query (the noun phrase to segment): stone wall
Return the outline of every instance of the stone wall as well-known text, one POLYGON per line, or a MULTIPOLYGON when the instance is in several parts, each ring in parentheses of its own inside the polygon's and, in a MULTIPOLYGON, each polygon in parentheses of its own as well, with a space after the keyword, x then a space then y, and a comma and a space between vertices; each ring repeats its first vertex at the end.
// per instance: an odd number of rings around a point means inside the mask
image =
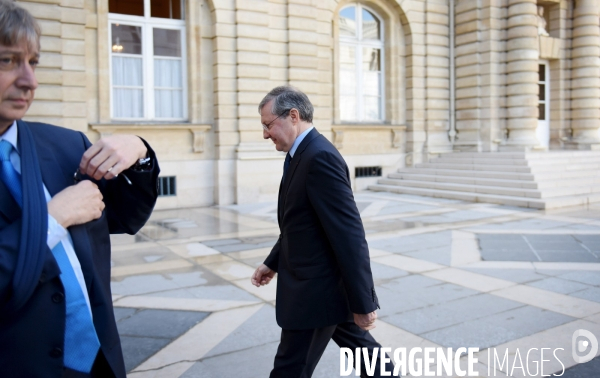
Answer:
MULTIPOLYGON (((347 161, 352 175, 356 166, 382 166, 384 176, 402 166, 415 164, 451 150, 482 151, 536 148, 537 101, 537 70, 541 49, 537 29, 537 0, 366 0, 360 2, 378 14, 384 23, 385 109, 384 123, 340 123, 338 92, 338 12, 352 1, 344 0, 186 0, 186 55, 189 122, 175 124, 147 123, 133 125, 113 122, 110 117, 108 0, 62 0, 18 1, 40 20, 43 32, 41 63, 37 72, 40 85, 27 119, 49 122, 85 132, 93 140, 110 133, 132 132, 147 139, 156 148, 165 176, 178 176, 178 197, 161 198, 157 207, 166 208, 272 200, 276 198, 284 155, 275 151, 271 142, 263 140, 257 104, 272 86, 292 84, 307 92, 315 106, 315 126, 338 147, 347 161), (455 45, 450 45, 450 15, 454 13, 455 45), (455 102, 451 104, 450 82, 455 79, 455 102), (453 126, 458 132, 453 144, 448 133, 453 126), (454 126, 450 112, 451 105, 456 109, 454 126)), ((600 51, 599 0, 547 0, 540 2, 547 10, 552 54, 548 59, 551 75, 551 148, 596 149, 600 118, 600 51)), ((355 189, 362 189, 368 180, 351 178, 355 189)))

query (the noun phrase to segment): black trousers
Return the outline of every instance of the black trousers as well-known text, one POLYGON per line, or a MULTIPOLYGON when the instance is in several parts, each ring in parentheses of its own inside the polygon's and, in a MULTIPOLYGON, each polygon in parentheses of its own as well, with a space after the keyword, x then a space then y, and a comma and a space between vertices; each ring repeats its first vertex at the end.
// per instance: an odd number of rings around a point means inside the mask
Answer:
MULTIPOLYGON (((330 339, 333 339, 340 348, 350 348, 354 353, 357 348, 368 348, 370 359, 374 348, 381 348, 368 331, 364 331, 353 322, 344 323, 323 328, 306 330, 288 330, 282 329, 281 339, 274 362, 274 368, 271 372, 270 378, 310 378, 330 339)), ((380 377, 381 361, 378 354, 376 362, 375 374, 371 377, 380 377)), ((366 372, 364 358, 361 358, 361 377, 369 377, 366 372)), ((386 371, 393 373, 394 366, 391 361, 386 364, 386 371)))

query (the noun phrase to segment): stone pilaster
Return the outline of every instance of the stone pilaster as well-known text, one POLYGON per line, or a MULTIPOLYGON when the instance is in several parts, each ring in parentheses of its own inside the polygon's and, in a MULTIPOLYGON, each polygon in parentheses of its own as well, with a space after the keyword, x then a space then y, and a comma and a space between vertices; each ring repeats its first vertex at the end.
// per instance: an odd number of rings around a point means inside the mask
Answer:
POLYGON ((411 33, 409 42, 406 47, 406 89, 407 105, 406 109, 407 131, 406 152, 407 150, 406 164, 409 165, 422 162, 424 155, 424 145, 426 141, 425 117, 426 109, 426 68, 426 48, 425 44, 426 40, 425 25, 425 1, 413 1, 411 5, 410 11, 408 15, 408 19, 410 23, 411 33))
POLYGON ((479 32, 482 27, 481 20, 480 0, 457 0, 455 10, 456 40, 455 54, 456 58, 456 124, 457 136, 453 148, 463 151, 481 151, 480 129, 481 125, 481 81, 480 72, 481 68, 479 47, 479 32))
POLYGON ((561 0, 559 4, 552 5, 549 10, 550 25, 548 31, 553 38, 560 39, 561 43, 560 50, 560 58, 550 62, 550 149, 562 149, 565 141, 570 134, 570 105, 569 96, 570 66, 568 58, 570 51, 570 35, 571 31, 570 22, 568 15, 568 8, 571 3, 565 0, 561 0))
POLYGON ((449 55, 450 51, 449 40, 449 32, 448 5, 446 0, 429 0, 426 6, 426 30, 427 34, 426 53, 427 74, 426 81, 427 109, 426 116, 427 138, 426 151, 430 154, 435 154, 453 151, 448 135, 449 119, 449 55))
POLYGON ((573 135, 568 147, 576 149, 600 149, 600 138, 599 134, 600 122, 600 37, 599 0, 576 0, 573 18, 572 51, 572 85, 571 100, 572 120, 571 124, 573 135))
POLYGON ((507 8, 503 6, 503 1, 499 0, 482 2, 481 17, 481 22, 483 26, 481 33, 481 41, 478 49, 481 63, 480 76, 481 91, 480 102, 481 107, 480 138, 482 151, 497 151, 503 138, 506 125, 506 26, 507 8))
POLYGON ((539 45, 538 36, 537 5, 535 0, 509 0, 508 4, 507 65, 507 119, 508 139, 505 145, 500 148, 504 150, 527 150, 539 144, 536 137, 536 130, 538 122, 538 54, 539 45))

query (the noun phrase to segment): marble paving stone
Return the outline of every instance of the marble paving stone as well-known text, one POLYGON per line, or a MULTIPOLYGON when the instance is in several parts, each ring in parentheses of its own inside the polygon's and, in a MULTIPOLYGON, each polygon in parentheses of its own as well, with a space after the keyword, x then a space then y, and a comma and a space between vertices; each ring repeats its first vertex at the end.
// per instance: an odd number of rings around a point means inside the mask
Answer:
POLYGON ((277 324, 275 316, 275 308, 269 305, 265 305, 257 312, 237 328, 206 354, 206 358, 223 354, 228 354, 242 350, 255 348, 267 343, 278 342, 281 336, 281 329, 277 324))
POLYGON ((508 300, 499 300, 493 296, 488 294, 471 295, 471 296, 408 311, 385 318, 385 321, 409 332, 417 335, 436 330, 463 323, 468 323, 474 320, 520 307, 524 306, 523 304, 508 300))
POLYGON ((382 287, 386 288, 399 293, 423 288, 440 284, 444 281, 437 280, 417 274, 411 274, 411 275, 392 280, 382 285, 382 287))
POLYGON ((245 264, 234 261, 229 262, 210 264, 206 264, 205 267, 217 275, 225 279, 230 280, 234 280, 242 278, 250 278, 254 272, 255 269, 245 264))
POLYGON ((537 252, 543 262, 583 262, 596 263, 600 262, 600 259, 592 255, 586 251, 579 252, 573 251, 563 251, 542 250, 537 252))
POLYGON ((144 361, 167 345, 172 340, 164 338, 138 337, 133 337, 124 335, 120 335, 121 342, 125 363, 125 368, 127 372, 129 372, 144 361))
POLYGON ((524 285, 518 285, 494 291, 491 294, 523 303, 577 318, 582 318, 600 312, 600 304, 590 301, 548 291, 524 285))
POLYGON ((416 204, 407 203, 405 204, 397 204, 389 205, 383 208, 379 211, 377 215, 379 216, 393 214, 399 214, 411 212, 422 211, 436 209, 436 207, 428 205, 416 204))
POLYGON ((135 308, 116 308, 115 306, 114 310, 115 318, 116 322, 120 322, 118 321, 128 318, 136 312, 138 310, 135 308))
POLYGON ((409 273, 403 270, 390 267, 386 265, 380 264, 376 262, 371 262, 371 271, 373 275, 376 284, 396 278, 407 276, 409 273))
POLYGON ((573 238, 582 243, 590 249, 590 250, 595 251, 600 251, 600 235, 574 235, 573 238))
POLYGON ((241 244, 241 240, 237 239, 218 239, 216 240, 207 240, 202 242, 202 244, 206 245, 206 246, 214 248, 217 247, 231 245, 237 244, 241 244))
POLYGON ((225 298, 229 300, 242 301, 255 301, 257 298, 246 291, 238 288, 235 286, 227 284, 222 284, 218 285, 210 285, 184 288, 180 289, 164 291, 148 294, 152 296, 162 297, 183 298, 215 299, 216 300, 225 298))
POLYGON ((525 229, 534 230, 541 230, 555 228, 564 228, 570 224, 565 222, 560 222, 548 220, 538 219, 527 219, 523 220, 513 221, 501 223, 497 223, 482 225, 477 226, 480 229, 494 229, 499 230, 503 229, 514 230, 521 230, 525 229))
MULTIPOLYGON (((431 340, 418 335, 444 331, 439 341, 458 339, 493 341, 507 340, 503 345, 519 345, 523 347, 570 347, 572 330, 582 328, 600 334, 600 304, 596 299, 600 284, 600 262, 566 262, 584 254, 600 257, 600 205, 577 210, 548 212, 503 206, 368 191, 356 193, 355 197, 360 204, 371 252, 372 269, 381 306, 377 328, 371 332, 385 347, 438 346, 431 340), (557 322, 557 312, 585 319, 538 331, 557 322), (517 304, 506 311, 508 318, 495 319, 500 310, 490 314, 486 312, 500 307, 504 303, 517 304), (484 252, 502 260, 477 260, 480 244, 484 252), (458 252, 463 259, 454 261, 452 251, 458 252), (544 261, 539 262, 531 247, 537 250, 544 261), (467 259, 462 253, 465 249, 471 252, 467 259), (530 312, 513 312, 524 307, 530 312)), ((120 321, 128 321, 142 329, 144 323, 131 320, 139 309, 204 311, 213 313, 181 336, 170 339, 145 335, 147 350, 126 352, 132 356, 130 367, 140 363, 129 375, 133 378, 177 377, 184 373, 194 377, 268 377, 276 350, 278 330, 274 317, 276 281, 259 289, 251 285, 248 276, 270 251, 278 235, 275 202, 243 205, 155 211, 150 222, 136 237, 114 235, 113 261, 115 267, 113 275, 115 314, 120 321), (252 337, 253 333, 265 333, 274 332, 264 343, 252 337), (245 267, 243 274, 225 274, 233 265, 245 267), (224 267, 219 276, 207 268, 224 267), (161 349, 155 340, 169 340, 161 349)), ((313 377, 339 377, 339 347, 331 342, 313 377)))
MULTIPOLYGON (((534 370, 541 360, 541 348, 547 348, 556 353, 556 359, 550 354, 548 349, 545 350, 545 356, 551 357, 545 362, 544 373, 547 376, 553 373, 560 375, 563 369, 571 367, 576 364, 572 356, 572 338, 573 334, 576 330, 583 329, 590 331, 595 335, 600 335, 600 323, 595 323, 584 320, 575 320, 520 338, 516 338, 499 345, 494 346, 494 348, 480 351, 477 355, 479 360, 493 365, 493 358, 494 354, 501 355, 507 353, 513 357, 518 349, 521 355, 526 355, 529 351, 530 355, 530 367, 534 370)), ((515 374, 515 377, 520 377, 524 374, 515 374)), ((600 355, 600 348, 597 355, 600 355)))
POLYGON ((492 217, 496 215, 485 212, 479 212, 472 210, 468 211, 458 211, 446 213, 438 215, 419 216, 415 217, 405 218, 406 221, 427 223, 430 224, 446 223, 451 222, 457 222, 471 220, 477 220, 492 217))
POLYGON ((277 350, 278 342, 271 342, 259 346, 227 354, 204 359, 196 363, 180 376, 182 378, 218 378, 228 377, 245 378, 268 377, 273 367, 273 359, 277 350))
POLYGON ((600 302, 600 287, 593 287, 572 293, 570 294, 575 297, 584 299, 597 302, 600 302))
POLYGON ((112 293, 118 295, 136 295, 165 290, 181 288, 176 283, 171 280, 166 279, 163 275, 157 274, 147 275, 126 277, 119 281, 112 280, 111 285, 112 293))
POLYGON ((482 349, 504 343, 510 340, 521 338, 572 321, 571 317, 529 306, 523 306, 495 314, 423 334, 422 336, 443 346, 455 348, 464 347, 478 347, 482 349))
POLYGON ((451 246, 444 246, 438 247, 425 249, 420 251, 401 253, 404 255, 410 257, 427 261, 438 264, 449 266, 451 263, 451 246))
POLYGON ((452 268, 447 268, 423 273, 425 276, 470 288, 482 292, 488 292, 516 285, 514 283, 509 281, 490 277, 460 269, 452 268))
POLYGON ((461 286, 449 283, 440 283, 440 284, 418 289, 411 291, 411 294, 421 298, 429 304, 433 305, 447 302, 466 297, 472 296, 478 294, 478 291, 469 289, 461 286))
POLYGON ((557 277, 561 278, 586 284, 596 286, 600 286, 600 272, 569 272, 560 275, 557 277))
POLYGON ((129 336, 161 338, 172 339, 182 334, 192 327, 206 318, 209 314, 205 312, 164 310, 150 309, 143 309, 128 317, 120 320, 117 324, 119 334, 129 336))
POLYGON ((367 209, 372 203, 373 202, 369 202, 356 200, 356 205, 358 210, 361 214, 361 216, 365 209, 367 209))
POLYGON ((579 364, 568 369, 564 373, 563 378, 588 378, 593 377, 598 375, 600 371, 600 357, 597 357, 592 360, 584 364, 579 364))
POLYGON ((120 307, 124 307, 169 310, 198 311, 208 312, 221 311, 260 303, 257 299, 250 301, 241 301, 218 299, 199 299, 186 297, 184 298, 179 298, 151 296, 127 296, 114 301, 115 313, 120 307))
POLYGON ((397 237, 391 237, 383 239, 374 240, 369 242, 370 247, 396 253, 414 252, 437 247, 449 246, 451 243, 451 232, 447 231, 441 232, 397 237))
POLYGON ((129 275, 150 273, 162 271, 172 270, 191 267, 193 265, 189 262, 184 260, 168 260, 166 261, 158 261, 158 262, 135 265, 117 266, 112 268, 111 273, 111 277, 117 277, 129 275))
POLYGON ((384 319, 388 316, 410 310, 427 306, 429 304, 421 298, 412 295, 408 292, 399 293, 384 287, 376 287, 376 292, 379 300, 380 308, 377 312, 380 318, 384 319))
POLYGON ((378 313, 382 318, 388 316, 410 310, 419 308, 423 308, 435 304, 442 303, 456 299, 476 294, 478 292, 454 285, 442 283, 442 284, 398 292, 392 291, 384 287, 377 288, 377 293, 381 308, 378 313))
POLYGON ((217 345, 226 337, 255 313, 260 310, 263 305, 257 305, 213 313, 202 322, 198 324, 165 348, 161 350, 135 369, 137 371, 142 371, 160 368, 172 364, 185 361, 192 361, 201 359, 207 353, 216 345, 217 345), (197 340, 202 340, 201 344, 197 340))
POLYGON ((413 273, 416 272, 422 272, 433 271, 445 267, 442 265, 426 261, 410 257, 396 254, 397 255, 391 255, 383 256, 372 259, 375 262, 386 265, 413 273))
POLYGON ((180 362, 158 369, 149 371, 141 372, 131 372, 127 374, 127 378, 172 378, 181 376, 186 371, 195 363, 191 362, 180 362))
POLYGON ((495 269, 477 268, 473 268, 466 266, 461 269, 464 269, 476 273, 518 283, 524 283, 538 281, 548 278, 548 276, 538 273, 532 269, 495 269))
POLYGON ((538 257, 534 252, 527 248, 528 249, 514 249, 498 250, 482 249, 481 254, 483 260, 488 261, 541 261, 538 257))

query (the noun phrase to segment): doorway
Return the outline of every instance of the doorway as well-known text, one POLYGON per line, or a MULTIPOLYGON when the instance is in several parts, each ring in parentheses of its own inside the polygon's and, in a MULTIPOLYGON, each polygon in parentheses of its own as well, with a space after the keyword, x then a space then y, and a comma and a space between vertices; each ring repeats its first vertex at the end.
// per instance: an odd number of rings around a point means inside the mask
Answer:
POLYGON ((539 89, 538 110, 539 108, 538 123, 536 134, 540 147, 541 146, 547 149, 549 147, 550 133, 550 111, 549 107, 550 103, 550 73, 548 61, 541 61, 539 64, 539 78, 538 83, 539 89))

